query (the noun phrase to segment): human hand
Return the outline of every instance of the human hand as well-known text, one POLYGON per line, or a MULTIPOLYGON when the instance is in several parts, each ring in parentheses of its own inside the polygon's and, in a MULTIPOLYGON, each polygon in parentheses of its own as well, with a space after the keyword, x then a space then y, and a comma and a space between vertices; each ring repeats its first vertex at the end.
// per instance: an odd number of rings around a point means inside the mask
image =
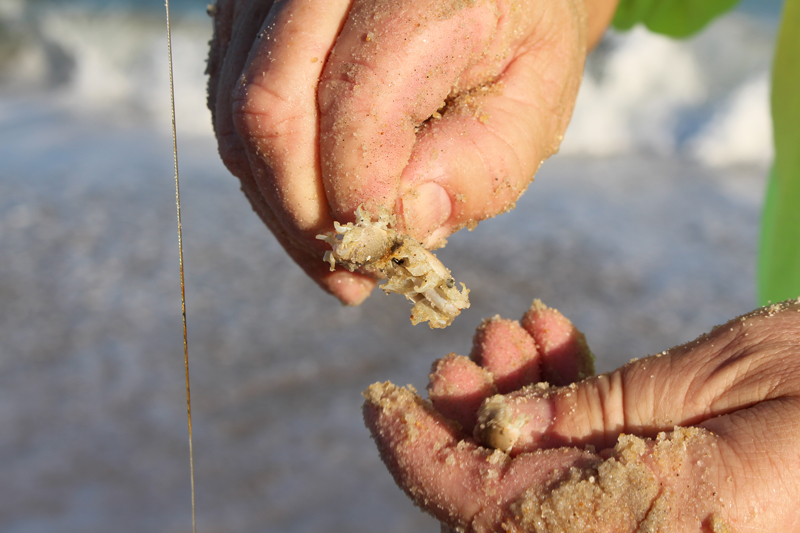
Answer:
POLYGON ((495 319, 479 330, 471 358, 449 356, 435 364, 429 387, 430 402, 422 400, 414 391, 387 383, 372 385, 365 394, 364 418, 393 477, 415 503, 457 531, 616 532, 642 531, 711 532, 747 531, 780 532, 799 531, 800 451, 800 300, 762 309, 733 320, 690 343, 626 365, 613 372, 577 382, 588 354, 579 334, 559 314, 534 306, 520 323, 495 319), (555 386, 521 385, 538 381, 540 376, 561 381, 555 386), (509 453, 481 446, 486 442, 509 453))
POLYGON ((372 277, 339 269, 332 273, 321 258, 327 247, 314 236, 332 230, 332 221, 351 222, 359 204, 375 215, 381 205, 397 216, 399 230, 432 247, 440 246, 450 233, 512 208, 543 160, 557 149, 571 113, 581 77, 588 41, 597 41, 610 17, 617 0, 220 0, 215 8, 215 30, 209 60, 209 104, 223 162, 238 178, 253 207, 288 252, 310 277, 345 303, 358 305, 375 285, 372 277))

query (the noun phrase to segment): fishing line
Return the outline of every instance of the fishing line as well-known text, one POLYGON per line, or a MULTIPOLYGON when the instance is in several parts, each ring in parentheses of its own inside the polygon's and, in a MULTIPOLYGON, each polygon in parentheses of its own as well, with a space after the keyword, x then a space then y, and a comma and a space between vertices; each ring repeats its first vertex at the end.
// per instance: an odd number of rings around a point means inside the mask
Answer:
POLYGON ((191 403, 189 373, 188 340, 186 321, 186 308, 182 238, 181 209, 179 179, 175 105, 172 50, 169 0, 165 0, 169 75, 173 147, 174 171, 177 223, 181 296, 183 331, 184 359, 186 386, 187 415, 189 442, 189 451, 192 521, 192 532, 196 533, 195 495, 193 457, 191 403))

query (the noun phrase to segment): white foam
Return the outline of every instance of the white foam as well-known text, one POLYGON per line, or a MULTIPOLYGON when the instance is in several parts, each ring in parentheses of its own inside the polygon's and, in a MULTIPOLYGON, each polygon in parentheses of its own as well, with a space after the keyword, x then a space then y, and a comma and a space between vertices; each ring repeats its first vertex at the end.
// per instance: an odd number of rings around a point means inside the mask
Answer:
MULTIPOLYGON (((638 28, 624 34, 611 33, 589 59, 586 74, 561 151, 568 155, 603 156, 643 151, 665 155, 687 155, 712 166, 748 163, 765 164, 772 155, 768 110, 766 106, 766 75, 771 55, 771 30, 744 15, 726 17, 692 40, 673 40, 638 28)), ((10 61, 0 65, 0 77, 8 87, 35 87, 49 92, 48 100, 62 100, 64 108, 79 114, 92 114, 116 121, 137 120, 169 127, 169 100, 163 15, 114 11, 91 12, 87 7, 36 9, 18 0, 0 0, 0 20, 13 31, 20 44, 10 61)), ((210 114, 205 105, 206 87, 205 60, 212 27, 208 18, 179 18, 174 21, 173 38, 178 134, 211 137, 210 114)))
MULTIPOLYGON (((49 99, 61 101, 64 107, 74 113, 100 116, 115 121, 134 120, 169 124, 170 112, 166 32, 163 17, 114 11, 91 13, 87 9, 52 8, 25 14, 25 37, 20 37, 22 45, 5 67, 8 89, 17 92, 35 90, 49 93, 49 99)), ((172 41, 178 126, 182 134, 207 136, 212 134, 210 114, 205 105, 206 83, 204 71, 212 25, 207 19, 183 19, 173 22, 172 41)), ((15 13, 12 1, 7 9, 0 9, 0 16, 9 21, 15 13)))
POLYGON ((747 81, 728 98, 709 122, 688 144, 690 153, 700 161, 707 165, 716 167, 734 164, 753 164, 768 165, 774 156, 772 126, 769 105, 770 84, 767 72, 763 72, 747 81))
POLYGON ((691 50, 685 42, 672 40, 637 28, 627 34, 610 36, 605 45, 612 49, 603 56, 599 76, 588 69, 580 91, 572 121, 561 149, 563 153, 603 156, 639 149, 653 149, 660 153, 674 151, 677 145, 674 133, 677 111, 701 103, 705 96, 705 83, 691 50))
POLYGON ((571 124, 565 136, 562 153, 574 155, 603 156, 641 151, 665 155, 688 156, 710 166, 749 164, 766 165, 773 158, 771 122, 768 103, 769 82, 767 73, 771 59, 773 27, 738 14, 720 20, 695 38, 688 40, 672 40, 638 28, 624 34, 610 34, 589 60, 571 124))

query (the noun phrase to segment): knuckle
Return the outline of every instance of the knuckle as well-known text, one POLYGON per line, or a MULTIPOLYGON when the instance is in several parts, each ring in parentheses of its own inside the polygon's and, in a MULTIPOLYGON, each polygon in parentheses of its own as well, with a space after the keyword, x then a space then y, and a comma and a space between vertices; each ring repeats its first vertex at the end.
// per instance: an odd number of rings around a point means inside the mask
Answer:
POLYGON ((350 59, 346 61, 342 61, 325 69, 320 79, 319 90, 319 107, 322 114, 337 110, 340 107, 359 107, 370 108, 379 103, 373 96, 386 84, 389 77, 389 72, 381 72, 375 67, 367 62, 350 59))
POLYGON ((302 103, 264 84, 243 82, 235 92, 232 104, 232 118, 234 127, 239 136, 251 151, 264 152, 276 139, 290 139, 298 134, 302 126, 304 115, 302 103))

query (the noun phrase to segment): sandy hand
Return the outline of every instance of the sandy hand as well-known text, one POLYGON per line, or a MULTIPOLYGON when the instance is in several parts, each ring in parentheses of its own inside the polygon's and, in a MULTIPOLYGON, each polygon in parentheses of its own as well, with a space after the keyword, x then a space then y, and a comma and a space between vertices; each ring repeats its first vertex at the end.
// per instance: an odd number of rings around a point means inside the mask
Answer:
POLYGON ((738 531, 795 531, 800 515, 796 501, 800 485, 800 301, 757 310, 720 327, 690 343, 629 364, 613 372, 575 382, 589 370, 585 341, 557 312, 535 305, 520 323, 494 318, 479 329, 470 359, 451 355, 434 364, 427 402, 413 391, 386 383, 372 385, 365 394, 364 416, 386 464, 398 484, 416 503, 450 527, 460 531, 556 531, 629 532, 638 531, 715 532, 738 531), (546 377, 552 383, 518 388, 546 377))
POLYGON ((215 32, 209 59, 209 102, 223 162, 239 179, 251 205, 308 275, 347 304, 361 303, 375 283, 371 277, 338 269, 332 273, 321 259, 327 247, 314 236, 333 230, 333 221, 352 222, 359 204, 374 214, 382 206, 398 217, 399 230, 434 248, 452 232, 512 208, 542 162, 557 149, 573 108, 587 49, 587 10, 583 0, 336 0, 219 0, 215 10, 215 32))

